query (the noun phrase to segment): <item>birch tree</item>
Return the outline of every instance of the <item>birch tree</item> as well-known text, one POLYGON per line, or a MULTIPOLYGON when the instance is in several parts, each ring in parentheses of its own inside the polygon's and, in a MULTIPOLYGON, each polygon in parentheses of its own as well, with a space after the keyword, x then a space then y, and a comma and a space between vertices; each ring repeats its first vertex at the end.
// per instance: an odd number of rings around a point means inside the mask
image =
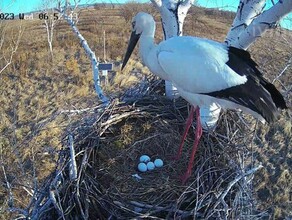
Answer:
POLYGON ((285 0, 287 1, 280 0, 276 3, 270 8, 264 11, 264 7, 266 4, 266 0, 241 0, 239 4, 236 16, 230 29, 225 40, 225 42, 227 45, 235 47, 246 50, 255 40, 263 35, 268 29, 275 28, 279 24, 280 20, 292 11, 292 0, 285 0))
POLYGON ((57 11, 59 11, 61 15, 71 27, 73 32, 80 41, 81 45, 90 59, 92 67, 95 90, 99 98, 105 106, 107 105, 109 101, 108 99, 103 93, 102 89, 100 85, 99 71, 98 67, 99 63, 93 50, 91 49, 86 40, 81 33, 78 28, 76 24, 79 20, 74 20, 74 16, 72 16, 79 6, 80 0, 74 0, 74 4, 72 5, 71 5, 69 0, 64 1, 66 2, 60 1, 58 1, 58 6, 57 11))
POLYGON ((134 1, 128 1, 120 7, 120 13, 121 17, 123 17, 127 23, 131 21, 131 20, 139 11, 143 10, 143 5, 138 3, 134 1))
POLYGON ((42 20, 44 21, 43 25, 46 31, 47 36, 47 40, 49 48, 49 52, 52 60, 53 60, 53 42, 54 32, 55 26, 59 20, 60 14, 56 12, 53 8, 53 1, 51 0, 43 0, 41 6, 43 14, 43 18, 42 20))
MULTIPOLYGON (((8 25, 9 24, 2 21, 0 21, 0 69, 0 76, 8 66, 12 63, 13 59, 14 56, 17 50, 23 33, 23 28, 21 24, 20 27, 19 25, 17 34, 13 36, 11 36, 11 30, 10 33, 7 33, 8 25)), ((0 8, 0 12, 1 14, 1 10, 0 8)))

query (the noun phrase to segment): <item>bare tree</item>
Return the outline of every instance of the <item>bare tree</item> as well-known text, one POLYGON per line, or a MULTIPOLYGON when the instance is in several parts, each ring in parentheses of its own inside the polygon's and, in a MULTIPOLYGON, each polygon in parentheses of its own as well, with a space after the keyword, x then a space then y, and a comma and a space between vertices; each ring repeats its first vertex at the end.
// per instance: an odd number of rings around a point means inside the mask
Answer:
POLYGON ((94 84, 96 92, 103 104, 106 105, 108 104, 108 98, 104 95, 100 85, 99 72, 99 71, 98 67, 99 63, 94 52, 89 46, 86 40, 80 32, 77 27, 76 24, 78 22, 78 18, 76 21, 72 16, 72 15, 78 8, 80 1, 81 0, 74 0, 74 4, 70 6, 70 1, 66 0, 67 1, 60 1, 62 0, 58 1, 58 6, 57 10, 59 11, 61 15, 67 22, 71 27, 73 31, 80 41, 80 42, 86 53, 90 59, 92 65, 94 84))
POLYGON ((2 66, 0 66, 0 74, 11 64, 13 60, 13 56, 14 56, 18 48, 23 32, 23 27, 20 25, 18 28, 18 32, 15 36, 11 36, 11 34, 10 32, 8 37, 7 34, 8 23, 0 22, 0 52, 1 50, 0 59, 0 65, 4 65, 2 66))
POLYGON ((135 15, 140 11, 144 9, 143 8, 142 4, 139 3, 133 0, 127 2, 121 6, 120 11, 121 16, 125 19, 126 22, 130 22, 135 15))
POLYGON ((50 55, 52 60, 53 60, 53 44, 54 30, 55 26, 59 20, 60 16, 60 14, 54 10, 54 1, 52 0, 42 0, 41 9, 42 13, 42 17, 39 19, 42 19, 44 22, 43 26, 45 27, 47 35, 47 40, 48 42, 50 55))

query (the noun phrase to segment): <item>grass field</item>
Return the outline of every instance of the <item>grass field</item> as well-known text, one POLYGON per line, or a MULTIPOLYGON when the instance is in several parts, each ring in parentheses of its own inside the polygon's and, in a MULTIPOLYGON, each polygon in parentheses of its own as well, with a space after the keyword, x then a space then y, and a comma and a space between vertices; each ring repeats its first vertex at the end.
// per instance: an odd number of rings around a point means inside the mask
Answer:
MULTIPOLYGON (((11 184, 15 207, 26 207, 29 202, 34 184, 40 185, 45 178, 54 170, 59 151, 62 147, 61 136, 73 119, 65 114, 58 114, 63 111, 87 108, 97 105, 98 101, 94 89, 90 62, 79 42, 65 21, 58 21, 55 27, 53 45, 53 59, 51 59, 48 47, 46 31, 41 20, 35 19, 31 21, 22 21, 18 20, 0 23, 0 33, 5 34, 3 45, 0 52, 0 68, 6 65, 6 59, 9 55, 18 35, 20 26, 22 33, 18 48, 13 57, 12 62, 0 75, 0 116, 1 120, 0 129, 0 144, 2 168, 0 172, 0 219, 7 219, 13 216, 7 210, 12 201, 9 200, 7 181, 11 184)), ((282 219, 292 217, 292 177, 291 173, 292 161, 291 145, 292 135, 291 109, 282 113, 277 122, 271 125, 258 125, 256 136, 254 140, 257 147, 252 149, 255 159, 262 163, 264 168, 255 175, 254 192, 261 210, 266 210, 273 219, 282 219)), ((79 20, 77 26, 98 58, 103 58, 103 36, 104 30, 106 35, 106 60, 117 63, 121 62, 126 49, 131 25, 123 15, 120 8, 101 8, 82 9, 78 14, 79 20)), ((268 32, 248 49, 259 66, 265 77, 272 81, 283 71, 281 76, 274 83, 284 96, 289 107, 292 103, 291 91, 292 81, 292 66, 287 66, 292 59, 292 32, 278 28, 268 32)), ((184 34, 208 38, 219 41, 223 41, 232 22, 233 14, 229 13, 193 7, 187 16, 184 27, 184 34)), ((115 66, 116 74, 109 85, 103 87, 109 97, 118 97, 126 89, 140 80, 133 72, 140 72, 146 75, 150 74, 147 68, 140 64, 136 50, 135 54, 124 72, 119 71, 119 65, 115 66)), ((156 33, 157 42, 161 41, 163 37, 159 15, 156 11, 155 18, 158 25, 156 33)))

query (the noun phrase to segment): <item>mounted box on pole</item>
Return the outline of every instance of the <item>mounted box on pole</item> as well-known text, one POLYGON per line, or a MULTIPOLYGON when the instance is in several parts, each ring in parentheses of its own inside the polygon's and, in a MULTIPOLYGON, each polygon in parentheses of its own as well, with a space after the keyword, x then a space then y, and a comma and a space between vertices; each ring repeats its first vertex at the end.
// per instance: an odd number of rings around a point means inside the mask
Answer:
POLYGON ((108 71, 114 70, 113 69, 113 63, 100 63, 98 67, 101 72, 101 77, 102 75, 105 79, 105 84, 108 84, 108 71))

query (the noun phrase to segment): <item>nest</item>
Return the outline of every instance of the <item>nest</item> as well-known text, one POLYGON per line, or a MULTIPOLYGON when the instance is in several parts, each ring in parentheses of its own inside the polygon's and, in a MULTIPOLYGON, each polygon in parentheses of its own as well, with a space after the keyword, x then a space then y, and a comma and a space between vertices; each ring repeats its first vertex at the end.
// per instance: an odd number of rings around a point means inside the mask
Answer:
POLYGON ((159 95, 161 83, 155 82, 155 88, 148 86, 147 95, 136 99, 129 99, 125 102, 113 101, 105 110, 100 106, 82 116, 82 118, 69 126, 64 135, 64 149, 60 152, 58 164, 55 171, 47 178, 30 211, 31 219, 129 219, 134 218, 175 219, 251 219, 258 215, 253 195, 251 181, 253 173, 262 166, 255 167, 249 149, 252 143, 255 126, 252 120, 249 125, 237 112, 222 112, 216 130, 203 133, 195 159, 192 174, 186 184, 182 185, 180 177, 186 171, 190 154, 194 139, 194 133, 190 130, 181 158, 177 161, 171 158, 176 155, 183 131, 188 111, 188 105, 184 100, 180 99, 174 102, 159 95), (164 159, 164 166, 145 173, 137 172, 137 165, 142 154, 149 154, 153 160, 158 157, 164 159), (140 178, 134 176, 138 174, 140 178))

